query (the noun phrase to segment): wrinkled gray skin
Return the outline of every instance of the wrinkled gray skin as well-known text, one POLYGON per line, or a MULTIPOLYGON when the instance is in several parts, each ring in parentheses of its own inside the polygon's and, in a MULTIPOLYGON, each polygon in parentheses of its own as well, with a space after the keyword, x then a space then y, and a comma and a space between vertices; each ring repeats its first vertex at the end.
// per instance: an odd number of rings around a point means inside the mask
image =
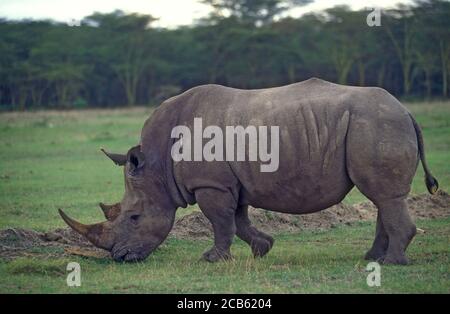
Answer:
POLYGON ((248 205, 278 212, 304 214, 320 211, 340 202, 351 189, 355 186, 378 207, 378 214, 375 239, 365 258, 395 264, 407 264, 405 250, 417 231, 409 215, 405 200, 410 190, 411 183, 420 158, 425 170, 427 186, 431 194, 437 191, 437 183, 426 166, 420 129, 408 111, 389 93, 380 88, 343 86, 312 78, 306 81, 282 87, 257 90, 241 90, 215 85, 198 86, 166 101, 152 114, 143 127, 140 146, 134 147, 125 155, 106 154, 119 165, 124 165, 125 193, 122 203, 114 205, 117 212, 109 218, 107 205, 102 205, 107 222, 89 226, 81 225, 61 213, 66 222, 98 246, 107 249, 116 261, 133 261, 145 259, 167 236, 173 226, 176 209, 196 202, 212 224, 214 232, 214 246, 203 255, 204 259, 211 262, 231 258, 230 247, 235 234, 249 244, 255 256, 264 256, 272 247, 274 239, 252 226, 247 213, 248 205), (183 161, 174 163, 170 154, 172 145, 176 139, 171 139, 171 130, 178 125, 187 125, 193 130, 194 117, 203 117, 203 126, 216 125, 225 130, 225 126, 271 125, 280 126, 280 164, 277 172, 260 173, 260 162, 193 162, 183 161))

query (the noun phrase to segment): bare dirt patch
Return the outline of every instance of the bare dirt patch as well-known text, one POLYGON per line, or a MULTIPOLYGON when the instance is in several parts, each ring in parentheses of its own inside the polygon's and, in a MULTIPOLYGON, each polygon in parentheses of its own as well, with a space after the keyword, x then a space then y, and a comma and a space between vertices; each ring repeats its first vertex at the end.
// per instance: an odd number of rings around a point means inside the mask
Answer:
MULTIPOLYGON (((94 258, 104 258, 109 256, 108 252, 94 247, 82 237, 70 229, 57 229, 47 232, 40 232, 18 228, 0 229, 0 258, 12 259, 22 256, 50 257, 55 256, 76 255, 94 258)), ((376 214, 376 207, 370 202, 364 202, 354 205, 338 204, 326 210, 308 215, 291 215, 266 211, 253 208, 249 209, 250 218, 255 226, 261 230, 273 234, 283 232, 298 232, 309 229, 329 229, 341 224, 350 224, 354 222, 375 220, 376 214)), ((409 210, 414 219, 429 219, 446 217, 450 216, 450 194, 440 190, 436 196, 425 194, 408 197, 409 210)), ((213 233, 211 225, 205 216, 200 212, 194 212, 178 219, 171 233, 173 237, 185 239, 202 239, 211 238, 213 233)))
POLYGON ((32 257, 48 257, 72 255, 76 255, 101 258, 109 256, 108 252, 95 247, 81 236, 72 230, 59 228, 49 232, 41 232, 19 228, 9 228, 0 231, 0 258, 12 259, 23 256, 32 257))
MULTIPOLYGON (((325 229, 332 228, 340 224, 351 224, 358 221, 366 221, 375 220, 377 211, 375 206, 369 201, 357 204, 349 205, 341 203, 319 212, 306 215, 294 215, 278 213, 252 208, 249 209, 249 215, 252 222, 257 228, 268 233, 291 232, 297 232, 309 229, 325 229)), ((450 195, 443 191, 439 191, 436 195, 422 194, 412 196, 408 198, 409 211, 413 219, 436 218, 446 217, 450 216, 450 195)), ((212 227, 207 218, 200 212, 194 212, 179 219, 171 233, 174 236, 178 238, 208 238, 212 236, 212 227)))

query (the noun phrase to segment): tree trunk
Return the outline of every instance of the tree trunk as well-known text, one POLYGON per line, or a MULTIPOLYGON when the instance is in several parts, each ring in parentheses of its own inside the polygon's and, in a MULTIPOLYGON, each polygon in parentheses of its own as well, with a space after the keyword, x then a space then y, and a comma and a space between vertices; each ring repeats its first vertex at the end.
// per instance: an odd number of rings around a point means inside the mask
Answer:
POLYGON ((448 91, 448 61, 449 57, 445 50, 447 50, 443 41, 441 39, 440 44, 441 65, 442 79, 442 96, 446 98, 448 94, 447 89, 448 91))
POLYGON ((289 66, 288 64, 288 79, 290 83, 295 83, 296 80, 295 75, 295 70, 294 65, 290 64, 289 66))
POLYGON ((387 26, 384 28, 386 31, 393 44, 402 68, 403 80, 403 90, 406 96, 410 93, 411 83, 411 79, 410 77, 413 58, 412 54, 413 50, 411 46, 411 39, 413 34, 411 29, 405 21, 403 25, 404 27, 404 33, 402 45, 397 41, 390 28, 387 26))
POLYGON ((402 68, 403 76, 403 88, 405 95, 409 95, 410 91, 411 82, 410 81, 410 69, 409 65, 403 64, 402 68))
POLYGON ((359 86, 365 86, 365 64, 361 61, 358 62, 359 81, 359 86))
POLYGON ((14 90, 12 90, 12 93, 11 98, 13 107, 16 108, 16 105, 18 109, 22 111, 25 109, 25 104, 28 97, 28 95, 26 89, 21 86, 19 86, 14 90))
POLYGON ((43 105, 42 104, 42 102, 43 96, 48 87, 47 85, 43 86, 34 86, 32 87, 30 92, 31 96, 32 105, 39 106, 43 105))
POLYGON ((338 83, 344 85, 348 84, 347 83, 347 78, 351 68, 352 62, 350 61, 347 62, 346 61, 338 71, 338 83))
POLYGON ((426 98, 428 101, 431 97, 431 90, 432 86, 431 75, 431 71, 428 67, 426 70, 425 68, 425 76, 426 94, 426 98))
POLYGON ((337 74, 337 79, 339 84, 343 84, 343 85, 347 84, 347 78, 350 71, 353 63, 353 59, 350 55, 348 51, 344 48, 338 49, 338 48, 333 50, 333 53, 332 58, 337 74))
POLYGON ((377 76, 377 86, 379 87, 383 87, 384 77, 385 77, 386 67, 384 63, 383 64, 380 69, 377 76))
POLYGON ((136 90, 131 82, 127 82, 126 87, 127 105, 130 106, 134 106, 136 101, 136 90))

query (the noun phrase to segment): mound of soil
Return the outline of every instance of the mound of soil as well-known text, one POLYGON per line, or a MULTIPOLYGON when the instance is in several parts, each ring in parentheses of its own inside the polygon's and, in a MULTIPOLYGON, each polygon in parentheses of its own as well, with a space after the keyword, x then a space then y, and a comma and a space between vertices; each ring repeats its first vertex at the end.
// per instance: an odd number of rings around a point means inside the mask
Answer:
MULTIPOLYGON (((109 252, 96 248, 81 236, 70 229, 56 229, 46 233, 17 228, 0 230, 0 258, 10 259, 22 256, 53 256, 76 255, 99 258, 109 257, 109 252)), ((350 224, 357 221, 375 220, 376 214, 376 207, 370 202, 364 202, 354 205, 338 204, 323 211, 306 215, 294 215, 270 212, 253 208, 249 209, 250 219, 257 228, 270 234, 282 232, 297 232, 308 229, 325 229, 332 228, 340 224, 350 224)), ((408 198, 409 211, 414 219, 450 217, 450 194, 440 190, 437 195, 424 194, 412 196, 408 198)), ((211 238, 213 234, 211 225, 207 218, 200 212, 194 212, 178 219, 171 233, 175 238, 192 239, 200 239, 211 238)))
MULTIPOLYGON (((436 195, 424 194, 410 196, 407 200, 409 212, 414 219, 429 219, 435 218, 446 217, 450 216, 450 196, 446 191, 439 190, 436 195)), ((376 213, 376 207, 369 201, 356 204, 352 206, 359 211, 366 211, 376 213)))
POLYGON ((80 235, 72 230, 59 228, 49 232, 41 232, 19 228, 9 228, 0 231, 0 257, 10 259, 22 256, 45 256, 49 257, 54 256, 77 255, 100 258, 109 256, 108 252, 95 247, 80 235))
MULTIPOLYGON (((282 232, 296 232, 307 229, 325 229, 332 228, 339 224, 350 224, 357 221, 375 220, 377 212, 376 207, 370 201, 352 205, 348 205, 341 203, 319 212, 306 215, 295 215, 271 212, 253 208, 249 208, 249 215, 253 225, 262 231, 272 234, 282 232)), ((407 201, 409 207, 409 211, 413 219, 432 218, 437 218, 450 216, 450 195, 442 190, 435 195, 422 194, 409 197, 407 201)), ((194 212, 181 218, 176 222, 171 234, 178 238, 209 238, 213 235, 212 227, 208 219, 200 212, 194 212)))
MULTIPOLYGON (((268 233, 291 232, 297 232, 306 229, 325 229, 333 227, 341 223, 350 223, 354 221, 366 220, 370 219, 373 215, 364 210, 360 212, 352 206, 342 204, 338 204, 326 210, 317 213, 306 215, 295 215, 271 212, 250 207, 249 212, 250 219, 255 227, 268 233)), ((200 212, 194 212, 183 217, 177 220, 173 229, 171 235, 178 238, 194 238, 199 239, 210 238, 213 233, 212 227, 208 219, 200 212)))

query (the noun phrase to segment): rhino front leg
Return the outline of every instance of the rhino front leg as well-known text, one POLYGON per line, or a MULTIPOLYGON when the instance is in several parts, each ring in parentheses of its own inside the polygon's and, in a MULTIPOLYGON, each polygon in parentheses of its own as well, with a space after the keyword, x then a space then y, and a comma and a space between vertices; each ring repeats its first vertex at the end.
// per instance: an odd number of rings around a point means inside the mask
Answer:
POLYGON ((215 262, 221 260, 232 259, 230 248, 233 239, 236 232, 235 215, 237 203, 231 193, 211 188, 204 188, 196 191, 195 194, 197 202, 201 210, 209 220, 212 225, 214 233, 214 246, 203 254, 203 259, 209 262, 215 262))
POLYGON ((271 236, 264 233, 260 231, 250 224, 251 222, 248 216, 248 206, 241 206, 237 209, 235 218, 236 224, 236 235, 241 239, 250 245, 252 252, 255 257, 261 257, 267 254, 273 246, 274 240, 271 236))

